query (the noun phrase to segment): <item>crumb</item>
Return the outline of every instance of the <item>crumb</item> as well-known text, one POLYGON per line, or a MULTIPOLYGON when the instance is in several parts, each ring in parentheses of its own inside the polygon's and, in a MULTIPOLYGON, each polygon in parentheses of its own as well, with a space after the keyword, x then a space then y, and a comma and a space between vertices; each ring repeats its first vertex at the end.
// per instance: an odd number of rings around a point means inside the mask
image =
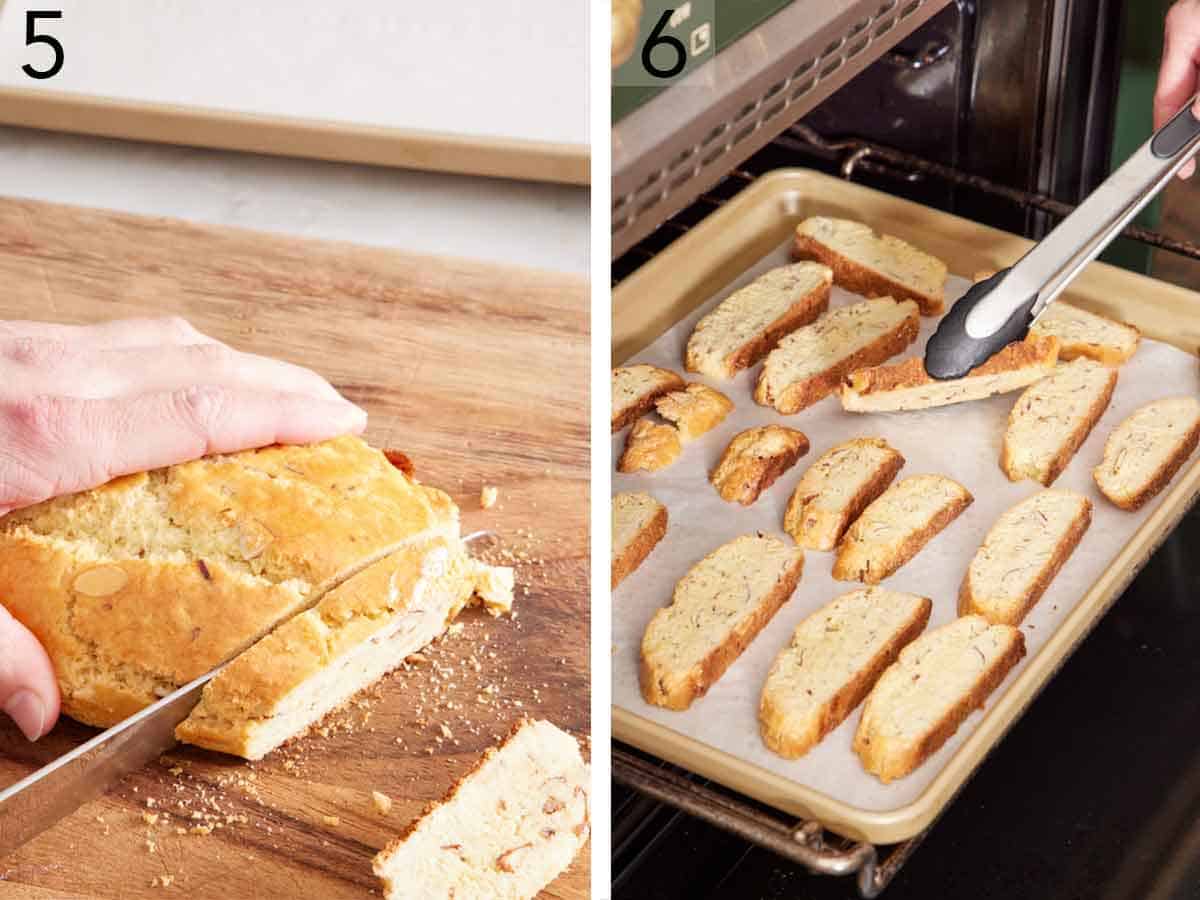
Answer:
POLYGON ((148 825, 156 825, 159 819, 159 815, 156 813, 142 812, 142 821, 148 825))
POLYGON ((393 802, 389 796, 378 791, 373 790, 371 794, 373 804, 377 812, 385 816, 389 814, 391 810, 393 802))
POLYGON ((494 486, 486 485, 481 489, 480 500, 480 506, 484 509, 489 509, 493 507, 497 501, 498 497, 498 489, 494 486))
POLYGON ((214 829, 213 825, 204 824, 194 826, 189 829, 189 834, 202 835, 210 835, 214 829))
POLYGON ((151 883, 151 887, 156 887, 169 888, 175 879, 175 875, 163 874, 164 875, 155 876, 151 883))
POLYGON ((337 816, 326 815, 322 817, 324 824, 332 827, 336 827, 340 825, 340 818, 337 816))

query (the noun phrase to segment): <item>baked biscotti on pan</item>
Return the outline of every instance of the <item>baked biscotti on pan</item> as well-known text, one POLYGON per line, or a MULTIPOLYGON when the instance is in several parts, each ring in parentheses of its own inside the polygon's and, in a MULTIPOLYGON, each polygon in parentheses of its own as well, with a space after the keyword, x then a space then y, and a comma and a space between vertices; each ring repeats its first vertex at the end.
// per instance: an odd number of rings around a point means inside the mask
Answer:
POLYGON ((855 370, 879 364, 901 352, 916 339, 919 329, 919 310, 914 302, 881 298, 831 310, 812 324, 799 329, 781 340, 778 346, 767 356, 756 385, 754 399, 760 404, 773 407, 783 414, 794 414, 816 403, 836 390, 846 375, 855 370))
POLYGON ((942 261, 895 237, 878 234, 862 222, 825 217, 811 217, 797 225, 794 253, 799 258, 816 260, 830 267, 836 284, 865 297, 885 297, 914 301, 924 315, 938 315, 944 311, 944 290, 948 268, 942 261))
POLYGON ((678 429, 668 424, 657 424, 649 419, 644 418, 637 421, 627 436, 625 446, 617 466, 618 471, 625 473, 632 473, 640 471, 658 471, 674 463, 682 451, 682 446, 678 429))
POLYGON ((734 408, 733 402, 721 392, 700 383, 691 383, 681 390, 674 390, 658 398, 655 402, 655 408, 660 416, 674 424, 678 430, 681 442, 686 443, 696 439, 719 425, 734 408))
POLYGON ((926 626, 933 605, 928 598, 872 587, 844 594, 803 620, 771 667, 760 698, 759 717, 761 736, 769 749, 790 760, 801 757, 841 723, 865 697, 883 671, 895 661, 902 648, 916 638, 926 626))
POLYGON ((739 433, 733 438, 710 476, 710 481, 724 500, 749 506, 809 449, 808 438, 801 432, 775 424, 752 428, 739 433))
POLYGON ((965 616, 920 636, 901 651, 898 660, 885 671, 867 697, 852 746, 866 770, 887 784, 912 772, 948 740, 972 711, 979 708, 1025 654, 1024 637, 1018 629, 1007 625, 990 625, 981 616, 965 616))
POLYGON ((893 573, 912 558, 935 536, 959 515, 974 499, 968 490, 956 481, 941 475, 926 474, 907 477, 894 484, 868 506, 847 531, 840 545, 832 574, 834 579, 876 584, 893 573))
POLYGON ((1053 373, 1030 386, 1022 393, 1010 413, 1003 443, 1000 466, 1010 480, 1031 479, 1047 487, 1059 477, 1109 405, 1118 377, 1117 370, 1084 357, 1057 367, 1053 373))
POLYGON ((488 751, 476 767, 453 787, 447 796, 374 857, 373 870, 382 881, 385 900, 428 900, 432 898, 495 898, 499 900, 531 900, 568 868, 590 835, 590 774, 575 738, 546 721, 524 721, 498 747, 488 751))
POLYGON ((1058 301, 1051 304, 1032 325, 1029 334, 1040 337, 1055 336, 1060 342, 1060 360, 1069 360, 1085 357, 1107 365, 1119 365, 1131 358, 1136 350, 1140 336, 1138 329, 1133 326, 1075 307, 1064 301, 1058 301))
POLYGON ((905 462, 904 457, 884 440, 877 438, 856 438, 833 447, 813 463, 801 478, 790 498, 785 512, 784 527, 797 543, 807 549, 826 551, 834 549, 849 526, 873 500, 885 491, 905 462))
POLYGON ((1093 471, 1095 481, 1106 498, 1120 508, 1131 511, 1139 508, 1159 493, 1170 481, 1194 451, 1200 438, 1200 401, 1190 395, 1159 400, 1140 407, 1113 430, 1106 441, 1102 461, 1093 471))
POLYGON ((648 493, 619 493, 612 498, 611 518, 612 556, 611 588, 615 589, 620 582, 638 568, 666 533, 668 518, 667 508, 648 493))
POLYGON ((289 739, 300 734, 440 636, 475 594, 495 613, 512 609, 512 569, 493 569, 470 558, 458 536, 445 535, 402 547, 333 588, 312 608, 288 620, 237 657, 205 686, 200 702, 175 733, 179 740, 256 761, 289 739))
POLYGON ((619 367, 612 370, 611 392, 611 431, 615 433, 649 411, 657 398, 670 391, 683 389, 685 385, 683 378, 675 372, 648 364, 638 364, 625 367, 619 367))
POLYGON ((1010 344, 961 379, 935 380, 925 371, 923 358, 915 357, 898 363, 859 370, 850 374, 841 387, 841 402, 845 410, 855 412, 878 412, 916 410, 981 399, 1023 388, 1050 374, 1054 369, 1058 354, 1058 343, 1056 337, 1030 338, 1010 344))
POLYGON ((713 551, 689 570, 675 588, 670 605, 657 611, 646 629, 641 646, 640 682, 643 696, 648 703, 674 710, 686 709, 715 683, 791 595, 800 579, 804 560, 802 549, 769 535, 741 536, 713 551))
POLYGON ((1079 543, 1091 522, 1092 503, 1085 496, 1066 490, 1047 488, 1009 508, 994 524, 969 565, 959 592, 959 611, 960 615, 979 614, 993 624, 1018 625, 1041 597, 1079 543))
POLYGON ((418 484, 357 438, 347 437, 309 446, 276 447, 219 456, 121 478, 93 490, 44 502, 0 518, 0 594, 7 609, 34 632, 54 662, 66 714, 91 725, 110 726, 236 655, 286 619, 317 603, 331 588, 407 544, 458 535, 458 511, 446 493, 418 484))
POLYGON ((685 369, 717 378, 731 378, 740 370, 755 364, 773 348, 782 337, 814 320, 827 309, 833 273, 825 266, 808 261, 773 269, 732 294, 699 321, 688 342, 685 355, 685 369))

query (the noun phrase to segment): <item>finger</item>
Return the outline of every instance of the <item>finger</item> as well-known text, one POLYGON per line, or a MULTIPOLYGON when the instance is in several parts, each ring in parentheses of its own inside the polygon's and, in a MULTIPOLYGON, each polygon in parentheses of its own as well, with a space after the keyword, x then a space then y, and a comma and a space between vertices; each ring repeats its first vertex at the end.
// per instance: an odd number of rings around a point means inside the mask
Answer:
POLYGON ((0 606, 0 708, 11 718, 30 741, 35 741, 49 731, 57 719, 60 709, 60 692, 51 663, 45 651, 31 632, 0 606))
POLYGON ((215 343, 214 339, 202 333, 181 317, 123 319, 88 325, 69 325, 19 320, 0 321, 0 350, 6 351, 14 347, 19 355, 23 344, 37 342, 54 343, 73 350, 107 350, 128 348, 215 343))
POLYGON ((1200 51, 1200 15, 1194 3, 1180 3, 1171 8, 1167 16, 1164 39, 1164 48, 1153 105, 1154 129, 1160 129, 1197 91, 1197 56, 1200 51))
POLYGON ((333 401, 344 399, 326 380, 311 370, 285 362, 237 351, 216 342, 192 345, 110 350, 78 358, 64 357, 60 363, 43 367, 31 376, 44 385, 41 392, 81 398, 107 398, 176 391, 197 384, 271 392, 309 395, 333 401))
POLYGON ((0 508, 19 508, 55 496, 92 488, 121 475, 163 467, 214 453, 229 453, 276 443, 312 443, 347 433, 361 433, 366 424, 366 412, 343 400, 332 401, 307 395, 199 385, 177 391, 122 398, 88 399, 46 396, 0 404, 0 508))

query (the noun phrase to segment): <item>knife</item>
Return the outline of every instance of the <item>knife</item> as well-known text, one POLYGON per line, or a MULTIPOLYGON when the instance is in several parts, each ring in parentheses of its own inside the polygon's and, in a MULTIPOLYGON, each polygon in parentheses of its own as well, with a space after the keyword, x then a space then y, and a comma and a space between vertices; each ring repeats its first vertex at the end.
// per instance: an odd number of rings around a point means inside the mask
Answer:
POLYGON ((972 286, 953 306, 925 347, 925 367, 930 376, 941 379, 962 377, 1010 343, 1024 338, 1033 322, 1085 266, 1099 254, 1200 148, 1200 120, 1191 112, 1199 94, 1192 99, 1100 185, 1091 195, 1012 267, 972 286))
MULTIPOLYGON (((0 860, 86 803, 98 797, 123 776, 148 764, 176 746, 175 729, 192 711, 199 701, 203 688, 224 666, 220 666, 159 700, 0 792, 0 860)), ((498 537, 493 531, 480 530, 462 538, 465 544, 498 537)))

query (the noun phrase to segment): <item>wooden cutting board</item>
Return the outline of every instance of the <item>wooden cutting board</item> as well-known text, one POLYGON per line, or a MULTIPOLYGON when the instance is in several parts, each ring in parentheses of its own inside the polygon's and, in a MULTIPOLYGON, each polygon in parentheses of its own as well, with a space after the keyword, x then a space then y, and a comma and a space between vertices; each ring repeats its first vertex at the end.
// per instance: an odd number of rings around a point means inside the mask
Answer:
MULTIPOLYGON (((463 627, 326 723, 326 735, 312 734, 254 764, 192 748, 182 749, 130 777, 0 863, 0 897, 67 898, 359 898, 379 893, 370 858, 433 800, 437 799, 524 715, 548 719, 581 737, 589 734, 588 455, 588 296, 586 283, 573 277, 30 202, 0 200, 0 317, 79 323, 129 316, 178 315, 239 349, 279 357, 317 370, 370 413, 369 442, 409 453, 423 482, 448 490, 463 511, 463 530, 493 529, 517 559, 517 617, 497 620, 471 610, 461 620, 463 627), (497 485, 500 501, 490 511, 479 508, 480 487, 497 485), (371 802, 374 789, 395 800, 386 817, 371 802)), ((67 719, 33 746, 5 718, 0 724, 0 785, 9 784, 95 733, 67 719)), ((564 900, 589 896, 587 849, 543 895, 564 900)))

